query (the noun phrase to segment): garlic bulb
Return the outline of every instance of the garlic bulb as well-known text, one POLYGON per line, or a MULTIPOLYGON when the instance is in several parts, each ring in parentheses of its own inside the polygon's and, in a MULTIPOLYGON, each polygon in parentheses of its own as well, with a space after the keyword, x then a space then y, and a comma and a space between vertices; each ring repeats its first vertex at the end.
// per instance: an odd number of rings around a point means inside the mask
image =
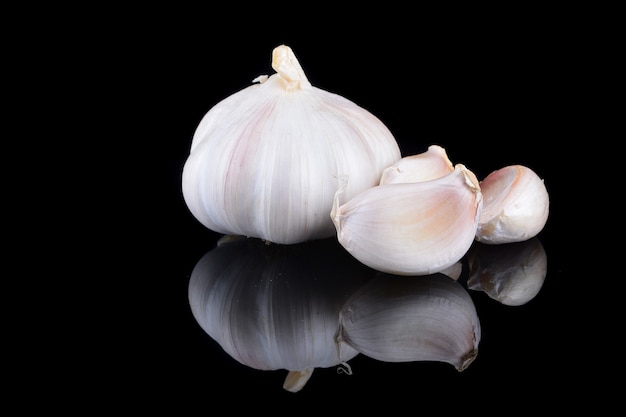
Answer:
POLYGON ((517 306, 525 304, 535 297, 543 286, 547 273, 547 255, 539 239, 535 237, 526 241, 496 245, 477 244, 472 247, 468 254, 469 277, 467 283, 467 288, 476 291, 483 291, 491 298, 509 306, 517 306))
POLYGON ((347 251, 360 261, 378 271, 400 275, 428 275, 450 267, 461 259, 469 249, 474 240, 482 204, 480 187, 475 175, 462 164, 457 164, 454 170, 448 174, 432 180, 410 183, 384 184, 368 189, 342 204, 342 187, 337 192, 331 215, 336 227, 338 240, 347 251))
POLYGON ((442 274, 438 273, 413 279, 389 275, 381 274, 356 291, 341 310, 339 341, 349 345, 366 356, 386 362, 437 361, 451 364, 459 371, 466 369, 476 357, 481 337, 481 326, 475 306, 468 292, 457 282, 442 274))
POLYGON ((382 171, 400 158, 399 146, 391 132, 377 117, 344 97, 315 87, 310 84, 292 50, 284 44, 273 49, 272 66, 277 73, 256 78, 258 82, 224 99, 208 111, 199 124, 192 139, 191 148, 182 172, 182 190, 184 199, 191 213, 207 228, 220 233, 254 237, 280 244, 291 244, 334 236, 335 230, 329 215, 337 187, 337 176, 348 175, 351 181, 344 193, 349 197, 378 184, 382 171))
POLYGON ((437 178, 446 175, 454 170, 454 166, 448 157, 444 148, 438 145, 430 145, 426 151, 418 154, 406 156, 402 158, 394 164, 384 170, 381 176, 380 184, 407 183, 425 181, 437 178))
POLYGON ((510 165, 492 172, 480 182, 484 202, 475 239, 481 243, 498 244, 524 241, 537 235, 544 227, 547 221, 549 212, 549 196, 544 181, 531 169, 522 165, 510 165))
POLYGON ((233 239, 229 237, 220 241, 218 246, 208 252, 198 261, 191 274, 188 287, 189 304, 194 317, 202 329, 220 345, 222 349, 240 363, 258 370, 288 370, 283 389, 293 392, 301 390, 317 368, 344 366, 349 370, 348 361, 359 353, 350 347, 338 345, 335 338, 338 331, 340 309, 352 293, 373 277, 374 272, 354 259, 333 239, 326 239, 294 245, 267 245, 261 239, 245 238, 233 239))

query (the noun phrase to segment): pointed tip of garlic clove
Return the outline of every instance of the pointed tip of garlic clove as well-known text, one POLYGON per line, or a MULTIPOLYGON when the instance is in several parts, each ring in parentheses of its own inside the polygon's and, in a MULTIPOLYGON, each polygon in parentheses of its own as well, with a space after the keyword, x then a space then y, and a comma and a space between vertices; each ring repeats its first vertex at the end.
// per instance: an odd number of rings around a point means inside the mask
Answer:
POLYGON ((474 192, 482 196, 480 183, 475 174, 470 170, 463 164, 457 164, 454 168, 460 170, 464 176, 466 185, 474 192))
POLYGON ((461 361, 460 364, 455 365, 456 370, 460 372, 464 371, 466 369, 473 363, 476 358, 478 354, 478 348, 476 347, 473 349, 464 356, 461 361))
POLYGON ((426 181, 444 176, 454 170, 454 166, 448 157, 444 148, 438 145, 430 145, 425 152, 403 157, 393 165, 385 169, 381 175, 380 184, 407 183, 426 181))
POLYGON ((549 212, 549 196, 543 179, 538 176, 532 169, 522 165, 509 165, 492 172, 480 182, 484 201, 476 236, 477 241, 488 244, 496 244, 520 242, 527 240, 537 235, 544 227, 547 221, 549 212))
POLYGON ((290 47, 284 44, 274 48, 272 55, 272 67, 281 77, 287 81, 287 90, 298 89, 309 86, 311 85, 306 76, 298 60, 290 47))

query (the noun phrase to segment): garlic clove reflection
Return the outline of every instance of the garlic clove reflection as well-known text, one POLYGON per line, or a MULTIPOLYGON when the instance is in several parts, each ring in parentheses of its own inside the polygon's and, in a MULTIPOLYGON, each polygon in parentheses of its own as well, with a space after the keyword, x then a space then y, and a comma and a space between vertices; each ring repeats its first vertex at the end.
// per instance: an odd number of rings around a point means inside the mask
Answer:
POLYGON ((339 324, 339 311, 351 293, 372 277, 374 272, 354 259, 332 238, 295 245, 269 245, 257 238, 235 238, 228 236, 198 261, 191 274, 188 290, 189 303, 194 317, 202 329, 221 346, 223 350, 240 363, 258 370, 288 370, 283 389, 293 392, 301 390, 316 369, 343 365, 359 353, 348 346, 339 346, 335 339, 339 324))
POLYGON ((450 267, 461 259, 469 249, 474 240, 482 205, 482 197, 478 181, 473 173, 461 164, 457 164, 453 172, 433 180, 411 183, 384 184, 368 189, 342 204, 342 187, 337 191, 331 215, 337 231, 337 237, 342 246, 359 261, 379 271, 399 275, 428 275, 450 267))
POLYGON ((438 145, 430 145, 426 151, 418 154, 403 157, 393 165, 384 169, 381 177, 380 184, 407 183, 426 181, 440 177, 454 171, 454 166, 450 160, 444 148, 438 145))
POLYGON ((492 172, 480 182, 484 201, 476 236, 477 241, 488 244, 497 244, 519 242, 529 239, 537 235, 544 227, 547 221, 549 213, 549 196, 544 181, 531 169, 522 165, 510 165, 492 172))
POLYGON ((476 291, 483 291, 491 298, 509 306, 517 306, 525 304, 535 297, 543 286, 547 273, 547 257, 544 247, 536 236, 526 241, 497 245, 488 245, 478 243, 472 247, 468 254, 469 277, 467 283, 467 288, 476 291))
POLYGON ((439 273, 413 279, 381 273, 354 293, 341 310, 339 342, 347 344, 368 357, 387 362, 434 361, 448 363, 461 372, 472 363, 477 355, 481 336, 481 326, 474 303, 468 292, 459 283, 447 276, 439 273))

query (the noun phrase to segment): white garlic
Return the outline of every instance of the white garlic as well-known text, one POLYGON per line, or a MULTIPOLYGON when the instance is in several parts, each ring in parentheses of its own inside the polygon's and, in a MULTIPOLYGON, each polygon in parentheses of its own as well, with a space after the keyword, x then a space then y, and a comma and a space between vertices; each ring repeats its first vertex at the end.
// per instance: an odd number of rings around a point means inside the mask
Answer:
POLYGON ((549 213, 549 196, 544 181, 531 168, 521 165, 509 165, 492 172, 480 182, 484 203, 476 235, 476 241, 489 244, 498 244, 524 241, 537 235, 544 227, 547 221, 549 213))
POLYGON ((490 245, 478 243, 472 247, 467 256, 469 271, 467 288, 476 291, 483 291, 491 298, 509 306, 517 306, 525 304, 535 297, 543 286, 547 273, 547 254, 539 239, 535 237, 525 241, 496 245, 490 245))
POLYGON ((272 66, 277 73, 256 78, 261 83, 252 85, 224 99, 208 111, 200 122, 193 136, 190 152, 183 169, 182 178, 183 197, 191 213, 207 228, 220 233, 257 237, 273 243, 290 244, 334 236, 335 230, 329 215, 339 175, 348 175, 351 179, 345 194, 349 197, 378 184, 382 171, 400 158, 399 146, 389 129, 374 115, 346 98, 315 87, 310 84, 292 50, 285 44, 273 49, 272 66))
POLYGON ((460 278, 463 272, 463 262, 459 260, 456 263, 441 270, 438 272, 440 273, 447 276, 456 281, 460 278))
POLYGON ((341 309, 339 341, 348 345, 368 357, 387 362, 434 361, 449 363, 459 371, 466 369, 476 357, 481 337, 481 326, 475 306, 468 292, 457 282, 440 273, 411 279, 391 275, 381 274, 357 290, 341 309))
POLYGON ((380 184, 407 183, 431 180, 446 175, 454 170, 454 165, 450 160, 444 148, 438 145, 430 145, 425 152, 420 153, 403 157, 391 166, 385 169, 381 176, 380 184))
POLYGON ((342 204, 342 187, 337 192, 331 215, 336 227, 338 240, 348 252, 361 262, 379 271, 400 275, 424 275, 442 271, 459 261, 469 249, 474 240, 482 205, 481 191, 475 175, 462 164, 457 164, 451 173, 432 180, 410 183, 383 184, 368 189, 342 204))
POLYGON ((199 260, 192 271, 188 286, 188 295, 191 312, 199 325, 227 354, 240 363, 257 370, 288 370, 283 389, 293 392, 301 390, 312 376, 315 369, 339 366, 349 370, 347 362, 358 354, 352 347, 335 342, 339 326, 339 312, 350 295, 373 277, 374 272, 354 259, 333 239, 325 239, 294 245, 269 245, 257 238, 233 238, 229 237, 223 239, 199 260))

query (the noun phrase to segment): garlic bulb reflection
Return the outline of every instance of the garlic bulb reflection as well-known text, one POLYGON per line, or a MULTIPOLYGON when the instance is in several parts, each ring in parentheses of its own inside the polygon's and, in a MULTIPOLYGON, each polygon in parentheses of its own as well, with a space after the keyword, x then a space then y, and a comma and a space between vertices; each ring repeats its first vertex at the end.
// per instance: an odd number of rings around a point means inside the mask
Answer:
POLYGON ((468 289, 485 292, 489 297, 506 305, 515 306, 523 305, 535 297, 543 286, 547 272, 547 255, 539 239, 535 237, 523 242, 495 245, 475 244, 468 254, 469 277, 467 283, 468 289))
POLYGON ((524 241, 537 235, 544 227, 547 221, 549 212, 549 196, 544 181, 531 169, 522 165, 510 165, 492 172, 479 183, 483 194, 484 202, 476 235, 476 240, 483 243, 492 244, 498 244, 524 241))
POLYGON ((440 177, 454 171, 454 166, 448 157, 444 148, 438 145, 430 145, 425 152, 420 153, 403 157, 391 166, 385 169, 381 176, 380 184, 407 183, 425 181, 440 177))
POLYGON ((252 85, 228 97, 209 110, 200 122, 193 137, 189 156, 183 168, 182 185, 183 197, 191 213, 206 227, 216 232, 254 237, 281 244, 291 244, 334 236, 335 230, 329 215, 337 185, 336 177, 347 174, 351 179, 346 191, 348 198, 379 183, 381 172, 400 158, 400 150, 391 132, 377 117, 344 97, 312 86, 291 49, 284 44, 273 49, 272 66, 277 73, 257 78, 260 83, 252 85))
POLYGON ((469 294, 460 284, 443 274, 438 273, 413 279, 385 274, 380 275, 356 291, 341 310, 341 327, 338 339, 365 355, 375 359, 388 362, 433 361, 449 363, 460 371, 466 369, 476 357, 481 336, 480 322, 473 302, 469 294))
POLYGON ((337 192, 331 215, 336 227, 338 240, 353 256, 365 264, 379 271, 400 275, 425 275, 441 271, 459 261, 468 251, 474 240, 482 205, 482 197, 478 181, 473 173, 461 164, 457 164, 453 172, 433 180, 409 183, 384 184, 368 189, 342 204, 343 197, 341 187, 337 192))
POLYGON ((295 393, 304 386, 315 368, 325 368, 343 364, 359 353, 348 346, 339 346, 334 339, 338 329, 340 308, 353 291, 373 276, 373 272, 352 258, 332 238, 295 245, 267 245, 258 239, 239 238, 219 245, 201 258, 193 270, 189 283, 189 301, 192 313, 202 329, 238 362, 258 370, 288 370, 284 388, 295 393))

